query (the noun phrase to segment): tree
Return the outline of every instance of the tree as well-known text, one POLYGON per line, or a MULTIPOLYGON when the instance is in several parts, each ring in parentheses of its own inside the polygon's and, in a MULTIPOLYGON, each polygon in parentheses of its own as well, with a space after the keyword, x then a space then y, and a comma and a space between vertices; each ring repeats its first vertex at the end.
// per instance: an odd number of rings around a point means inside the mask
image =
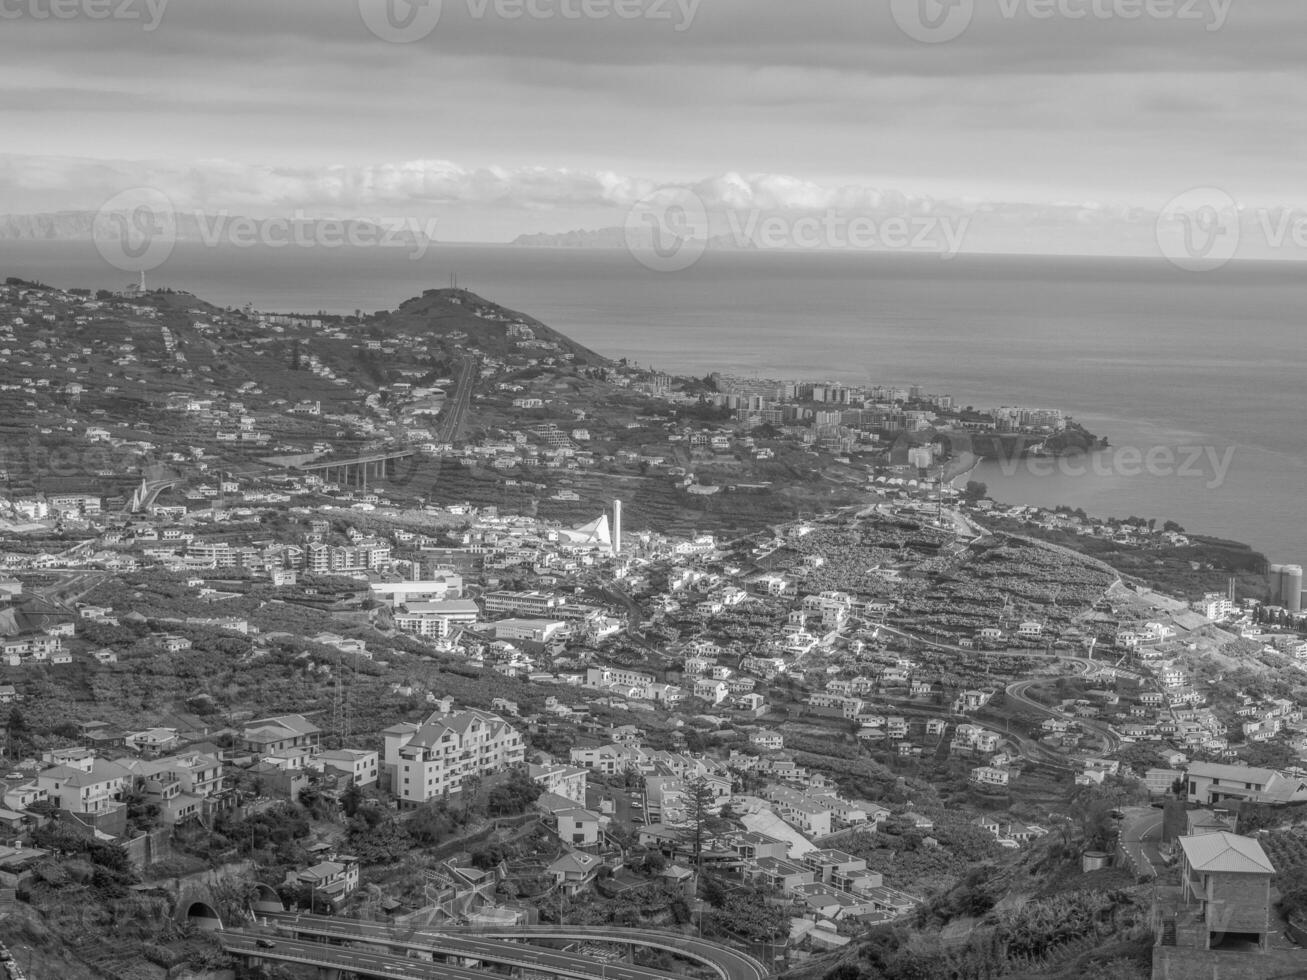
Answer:
POLYGON ((1277 907, 1281 914, 1289 918, 1300 919, 1307 910, 1307 864, 1290 867, 1278 875, 1275 883, 1280 895, 1277 907))
POLYGON ((697 776, 686 783, 685 796, 687 826, 682 833, 682 840, 691 847, 696 866, 701 869, 702 865, 702 849, 708 827, 716 801, 716 796, 709 781, 704 776, 697 776))
POLYGON ((342 794, 340 802, 346 817, 353 817, 357 812, 364 798, 361 790, 356 782, 352 781, 342 794))
POLYGON ((348 846, 364 865, 389 864, 396 862, 412 849, 413 841, 405 826, 400 823, 390 814, 377 808, 363 808, 349 822, 346 837, 348 846))
POLYGON ((1098 850, 1106 849, 1115 836, 1117 829, 1112 813, 1120 808, 1146 803, 1149 798, 1146 788, 1138 781, 1119 777, 1105 780, 1101 785, 1086 787, 1075 794, 1072 800, 1087 847, 1098 850))
POLYGON ((424 806, 415 811, 407 822, 408 833, 417 843, 427 846, 435 846, 452 834, 459 822, 457 812, 451 809, 449 805, 442 800, 424 806))
POLYGON ((524 772, 514 771, 504 782, 490 790, 487 797, 487 811, 492 816, 508 816, 522 814, 543 793, 543 786, 533 780, 524 772))
POLYGON ((29 727, 20 709, 16 705, 10 709, 6 730, 10 743, 21 742, 25 739, 29 732, 29 727))
POLYGON ((768 894, 758 889, 748 888, 734 890, 726 896, 721 906, 713 909, 707 913, 708 923, 712 926, 750 941, 773 942, 787 935, 789 927, 789 914, 785 908, 772 904, 768 894))
POLYGON ((461 792, 466 806, 470 807, 473 799, 480 791, 482 784, 482 777, 473 773, 463 776, 460 783, 461 792))

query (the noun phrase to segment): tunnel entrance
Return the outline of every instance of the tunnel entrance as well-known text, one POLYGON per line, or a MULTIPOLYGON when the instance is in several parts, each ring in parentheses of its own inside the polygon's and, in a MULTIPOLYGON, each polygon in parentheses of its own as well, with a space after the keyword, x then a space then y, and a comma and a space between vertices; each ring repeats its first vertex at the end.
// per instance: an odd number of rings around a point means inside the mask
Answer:
POLYGON ((211 932, 222 930, 223 925, 217 911, 206 902, 196 901, 189 906, 186 913, 186 919, 200 930, 211 932))
POLYGON ((252 908, 256 915, 262 915, 274 913, 281 913, 285 911, 285 906, 275 890, 268 884, 260 882, 255 885, 255 894, 252 901, 252 908))

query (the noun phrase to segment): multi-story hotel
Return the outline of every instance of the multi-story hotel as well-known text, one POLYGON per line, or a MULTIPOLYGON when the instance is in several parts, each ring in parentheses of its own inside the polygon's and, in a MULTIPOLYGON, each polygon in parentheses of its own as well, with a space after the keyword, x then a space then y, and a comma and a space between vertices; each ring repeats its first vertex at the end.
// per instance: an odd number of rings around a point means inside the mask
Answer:
POLYGON ((525 762, 525 748, 521 735, 497 715, 479 710, 454 711, 447 701, 422 724, 402 723, 385 730, 385 769, 390 778, 392 791, 403 808, 412 808, 432 800, 462 792, 464 777, 485 775, 525 762))

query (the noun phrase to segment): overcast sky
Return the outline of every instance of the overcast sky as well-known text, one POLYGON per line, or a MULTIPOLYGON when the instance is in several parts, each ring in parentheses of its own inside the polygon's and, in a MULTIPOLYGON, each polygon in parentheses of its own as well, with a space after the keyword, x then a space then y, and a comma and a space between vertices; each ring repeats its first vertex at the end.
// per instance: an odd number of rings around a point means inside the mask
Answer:
POLYGON ((916 197, 1029 205, 1014 212, 1033 222, 1042 214, 1155 208, 1194 185, 1218 187, 1249 205, 1307 203, 1304 182, 1306 12, 1302 0, 976 0, 971 22, 951 41, 924 42, 909 36, 918 2, 933 17, 938 0, 589 0, 591 17, 567 18, 584 0, 533 0, 535 15, 513 0, 443 0, 438 23, 421 40, 392 44, 369 29, 386 0, 170 0, 85 0, 0 0, 0 214, 97 207, 114 192, 143 184, 162 188, 182 205, 268 214, 294 210, 337 215, 441 214, 452 237, 497 240, 523 232, 621 224, 622 208, 660 184, 690 184, 735 206, 825 207, 833 200, 892 191, 916 197), (98 2, 136 19, 91 19, 87 6, 98 2), (63 2, 76 17, 43 16, 63 2))

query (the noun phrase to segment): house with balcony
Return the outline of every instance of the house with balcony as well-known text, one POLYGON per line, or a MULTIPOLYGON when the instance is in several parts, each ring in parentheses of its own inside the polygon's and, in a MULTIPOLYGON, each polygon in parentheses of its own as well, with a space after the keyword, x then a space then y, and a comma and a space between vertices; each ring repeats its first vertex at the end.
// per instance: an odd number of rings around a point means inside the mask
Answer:
POLYGON ((1240 765, 1200 762, 1189 764, 1185 779, 1185 791, 1188 802, 1209 805, 1228 800, 1267 803, 1286 803, 1307 801, 1307 779, 1273 769, 1240 765))
POLYGON ((618 742, 613 742, 603 745, 580 746, 570 749, 570 758, 573 763, 591 770, 605 774, 617 774, 637 769, 645 753, 637 746, 626 745, 618 742))
POLYGON ((564 843, 580 848, 594 848, 603 840, 603 829, 607 819, 598 813, 584 808, 574 807, 553 814, 556 824, 556 831, 559 837, 564 843))
POLYGON ((319 752, 321 730, 301 715, 282 715, 248 722, 242 733, 241 744, 246 751, 262 754, 268 754, 289 750, 300 750, 307 755, 315 755, 319 752))
POLYGON ((1276 870, 1257 840, 1222 831, 1180 838, 1180 892, 1176 903, 1160 910, 1161 944, 1195 949, 1266 952, 1271 928, 1271 883, 1276 870))
POLYGON ((972 769, 969 779, 972 783, 983 786, 1006 787, 1010 781, 1010 773, 1009 769, 990 766, 980 766, 972 769))
POLYGON ((320 751, 316 758, 323 768, 324 773, 333 773, 359 788, 377 785, 379 772, 379 755, 376 751, 344 748, 320 751))
POLYGON ((161 822, 166 826, 173 827, 191 820, 200 820, 203 815, 203 798, 185 791, 177 772, 164 769, 144 774, 137 780, 137 784, 145 799, 158 807, 161 822))
POLYGON ((575 851, 563 855, 548 866, 546 873, 554 878, 560 890, 568 896, 573 896, 593 882, 603 861, 600 857, 581 851, 575 851))
POLYGON ((334 910, 340 907, 359 885, 359 863, 356 857, 338 854, 333 860, 327 860, 287 876, 289 881, 307 888, 312 892, 315 908, 318 902, 327 902, 334 910))
POLYGON ((391 788, 402 808, 411 808, 461 792, 465 778, 485 775, 525 763, 525 747, 521 735, 498 715, 478 710, 454 711, 448 698, 423 724, 402 723, 384 731, 385 750, 384 763, 391 780, 391 788))
POLYGON ((802 886, 814 883, 816 878, 816 872, 800 863, 785 858, 771 857, 758 857, 741 870, 745 876, 774 890, 786 893, 793 893, 802 886))
POLYGON ((771 731, 763 730, 750 733, 749 740, 751 745, 763 751, 781 751, 784 747, 784 739, 782 733, 771 731))
POLYGON ((136 787, 142 791, 148 800, 158 805, 163 823, 171 827, 191 819, 209 820, 225 791, 222 763, 213 755, 192 751, 177 755, 154 759, 125 759, 121 764, 128 772, 136 787))
POLYGON ((37 787, 46 793, 46 798, 56 807, 77 815, 97 815, 107 813, 119 808, 122 794, 130 783, 131 774, 125 767, 113 762, 97 758, 93 760, 88 770, 61 765, 41 771, 37 777, 37 787))
POLYGON ((167 728, 154 728, 144 731, 129 733, 124 737, 124 746, 146 755, 155 756, 170 752, 180 747, 181 741, 176 730, 167 728))
POLYGON ((557 764, 551 765, 543 765, 529 764, 527 773, 536 782, 543 786, 546 792, 550 792, 583 806, 586 801, 586 793, 588 782, 588 770, 583 767, 557 764))
POLYGON ((832 812, 828 803, 816 799, 800 791, 781 786, 771 786, 766 793, 766 797, 775 804, 776 811, 783 820, 802 833, 811 837, 820 837, 828 835, 832 832, 832 812))
POLYGON ((816 873, 816 881, 839 891, 864 894, 883 885, 883 875, 867 870, 866 861, 835 849, 812 850, 802 857, 801 863, 816 873))

